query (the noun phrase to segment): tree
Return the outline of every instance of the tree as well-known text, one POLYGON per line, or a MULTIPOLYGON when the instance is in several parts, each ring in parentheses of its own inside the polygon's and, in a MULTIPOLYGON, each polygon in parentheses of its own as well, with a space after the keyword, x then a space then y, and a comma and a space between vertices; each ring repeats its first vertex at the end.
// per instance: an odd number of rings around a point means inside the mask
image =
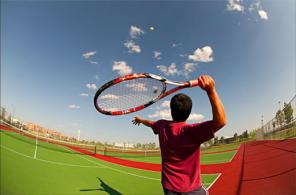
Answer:
POLYGON ((281 126, 283 124, 284 120, 284 113, 280 110, 278 110, 276 114, 276 121, 279 126, 281 126))
POLYGON ((217 145, 218 143, 218 137, 215 137, 214 140, 214 145, 217 145))
POLYGON ((224 138, 225 137, 221 136, 220 141, 223 145, 224 142, 224 138))
POLYGON ((248 136, 248 131, 247 130, 243 132, 242 137, 244 138, 248 138, 249 134, 248 136))
POLYGON ((236 132, 233 137, 235 142, 237 141, 238 134, 236 132))
POLYGON ((210 147, 213 143, 213 139, 211 139, 207 141, 207 142, 210 147))
POLYGON ((276 121, 272 122, 273 130, 276 126, 276 122, 274 122, 276 121))
POLYGON ((285 123, 288 124, 293 120, 293 109, 291 105, 291 103, 286 104, 285 102, 284 104, 284 108, 283 108, 285 123))

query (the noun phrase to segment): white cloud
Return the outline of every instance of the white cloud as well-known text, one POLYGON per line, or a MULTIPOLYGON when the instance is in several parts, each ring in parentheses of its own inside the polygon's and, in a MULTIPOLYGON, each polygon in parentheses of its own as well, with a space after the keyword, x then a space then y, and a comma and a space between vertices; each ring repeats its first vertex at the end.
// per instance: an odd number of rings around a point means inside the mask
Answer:
POLYGON ((147 87, 145 83, 129 83, 131 84, 126 84, 127 87, 131 88, 135 91, 139 92, 143 92, 148 91, 147 87))
POLYGON ((129 49, 129 53, 140 53, 141 51, 141 49, 139 45, 135 45, 137 44, 133 41, 131 40, 129 40, 125 42, 124 45, 125 47, 129 49))
POLYGON ((92 52, 88 52, 81 55, 86 59, 88 59, 92 56, 96 54, 96 51, 90 51, 92 52))
POLYGON ((117 95, 111 94, 108 94, 101 96, 100 99, 112 99, 110 100, 115 99, 119 99, 119 96, 117 95))
POLYGON ((118 74, 122 76, 128 74, 132 73, 132 67, 128 66, 126 62, 124 61, 114 61, 113 67, 112 69, 113 71, 117 71, 118 74))
MULTIPOLYGON (((157 110, 152 114, 148 115, 149 118, 159 118, 169 120, 173 119, 171 117, 171 113, 170 109, 164 109, 162 110, 157 110)), ((204 116, 200 114, 193 113, 192 112, 188 118, 188 121, 199 121, 205 118, 204 117, 204 116)))
POLYGON ((227 10, 232 11, 243 12, 244 10, 244 6, 240 3, 243 1, 239 0, 228 0, 227 9, 227 10))
POLYGON ((171 114, 170 109, 165 109, 163 110, 158 110, 156 111, 152 114, 148 115, 149 118, 160 118, 164 119, 171 120, 171 114))
POLYGON ((98 62, 96 61, 90 61, 91 64, 98 64, 98 62))
POLYGON ((172 63, 169 67, 162 65, 155 66, 158 67, 156 68, 167 76, 184 75, 186 77, 188 77, 191 72, 195 71, 197 63, 185 63, 183 69, 184 70, 178 70, 178 69, 175 63, 172 63))
POLYGON ((80 93, 79 96, 88 96, 88 94, 86 93, 80 93))
POLYGON ((192 113, 192 115, 191 113, 188 119, 188 120, 192 121, 196 120, 194 121, 199 121, 205 118, 204 117, 204 116, 200 114, 192 113))
POLYGON ((175 63, 172 63, 171 65, 167 67, 168 66, 160 65, 156 66, 158 69, 166 75, 169 76, 179 75, 181 73, 177 68, 175 63))
POLYGON ((96 90, 97 88, 96 84, 91 83, 93 84, 89 83, 87 83, 86 86, 88 89, 96 90))
POLYGON ((130 35, 132 38, 136 38, 142 34, 144 34, 144 31, 138 27, 134 26, 131 26, 130 29, 130 35))
POLYGON ((189 74, 194 71, 195 71, 196 68, 196 64, 194 63, 185 63, 184 66, 183 73, 186 77, 190 75, 189 74))
POLYGON ((209 62, 213 61, 213 56, 212 58, 213 51, 211 47, 210 46, 206 46, 202 48, 198 48, 194 51, 193 55, 189 55, 188 58, 189 60, 193 60, 195 62, 209 62))
POLYGON ((258 10, 258 13, 261 19, 266 20, 268 20, 268 15, 266 11, 262 10, 258 10))
POLYGON ((66 106, 70 109, 79 109, 80 107, 80 106, 73 104, 66 106))
POLYGON ((153 51, 154 57, 156 59, 160 60, 161 58, 162 53, 159 51, 153 51))
POLYGON ((170 101, 166 101, 162 102, 160 106, 163 107, 168 107, 169 109, 170 105, 170 101))

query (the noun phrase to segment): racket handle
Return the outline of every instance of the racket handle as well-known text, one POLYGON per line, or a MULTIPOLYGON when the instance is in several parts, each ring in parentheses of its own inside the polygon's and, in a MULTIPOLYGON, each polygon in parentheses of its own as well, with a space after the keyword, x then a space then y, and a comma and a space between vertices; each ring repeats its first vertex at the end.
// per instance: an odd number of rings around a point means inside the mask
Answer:
POLYGON ((197 80, 191 80, 189 81, 190 87, 194 87, 199 86, 199 81, 197 80))

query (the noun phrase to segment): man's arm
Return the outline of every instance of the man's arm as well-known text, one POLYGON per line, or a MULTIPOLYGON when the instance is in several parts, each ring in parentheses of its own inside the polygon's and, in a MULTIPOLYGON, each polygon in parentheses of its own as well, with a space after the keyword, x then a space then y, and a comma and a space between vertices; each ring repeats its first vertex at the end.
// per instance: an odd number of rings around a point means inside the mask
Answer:
POLYGON ((152 125, 154 122, 155 121, 145 120, 137 116, 135 116, 133 121, 132 121, 134 125, 138 125, 138 127, 141 123, 142 124, 148 127, 152 127, 152 125))
POLYGON ((217 131, 226 125, 226 117, 223 104, 222 103, 215 88, 215 83, 213 79, 209 76, 205 75, 198 78, 198 79, 200 83, 200 87, 207 92, 212 108, 212 112, 213 118, 212 120, 213 124, 213 131, 215 132, 217 131))

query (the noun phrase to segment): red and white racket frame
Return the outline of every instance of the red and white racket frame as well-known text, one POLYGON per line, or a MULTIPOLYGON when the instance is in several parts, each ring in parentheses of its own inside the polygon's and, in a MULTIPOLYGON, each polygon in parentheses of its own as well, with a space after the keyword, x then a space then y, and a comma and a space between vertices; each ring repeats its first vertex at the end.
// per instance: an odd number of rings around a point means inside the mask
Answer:
POLYGON ((103 114, 108 115, 122 115, 138 111, 143 109, 151 105, 161 99, 175 92, 185 88, 195 87, 199 85, 199 84, 198 80, 192 80, 184 82, 183 83, 170 81, 165 78, 161 77, 160 76, 148 73, 137 73, 133 74, 130 74, 120 77, 117 78, 108 82, 99 88, 94 97, 94 103, 96 110, 103 114), (155 98, 149 102, 140 106, 133 108, 121 111, 107 111, 103 110, 98 106, 97 101, 98 98, 101 93, 106 89, 121 82, 129 80, 138 79, 140 78, 148 78, 155 79, 161 81, 163 85, 163 89, 159 96, 155 98), (167 91, 166 92, 167 84, 175 85, 176 87, 167 91))

